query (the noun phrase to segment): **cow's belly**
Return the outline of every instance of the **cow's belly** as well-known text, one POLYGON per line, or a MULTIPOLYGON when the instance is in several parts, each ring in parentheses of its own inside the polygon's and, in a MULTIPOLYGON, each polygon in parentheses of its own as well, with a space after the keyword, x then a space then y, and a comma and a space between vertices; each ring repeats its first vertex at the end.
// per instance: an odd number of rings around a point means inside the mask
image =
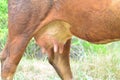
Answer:
POLYGON ((96 20, 95 22, 91 23, 91 21, 86 23, 87 24, 77 25, 77 27, 71 27, 71 33, 76 36, 82 39, 89 41, 89 42, 102 44, 107 43, 114 41, 116 41, 120 40, 120 21, 114 21, 116 22, 112 21, 107 20, 109 21, 107 22, 103 22, 105 21, 100 22, 96 20))
POLYGON ((52 47, 54 50, 54 52, 58 52, 58 50, 61 54, 62 53, 64 46, 64 45, 68 39, 69 39, 73 36, 72 35, 70 31, 70 25, 64 22, 60 21, 55 21, 53 22, 52 22, 45 26, 41 29, 39 31, 35 37, 37 44, 41 47, 43 52, 45 52, 49 53, 49 51, 52 47))
POLYGON ((118 0, 116 0, 114 1, 109 6, 105 6, 107 7, 101 9, 101 8, 97 10, 93 9, 89 8, 91 9, 83 9, 81 12, 79 9, 79 14, 75 14, 75 16, 74 15, 72 16, 72 20, 69 22, 72 23, 73 27, 71 27, 72 34, 78 37, 93 43, 106 43, 118 40, 120 40, 120 4, 119 6, 120 0, 117 1, 119 2, 115 2, 118 0), (77 17, 75 18, 73 17, 77 17))

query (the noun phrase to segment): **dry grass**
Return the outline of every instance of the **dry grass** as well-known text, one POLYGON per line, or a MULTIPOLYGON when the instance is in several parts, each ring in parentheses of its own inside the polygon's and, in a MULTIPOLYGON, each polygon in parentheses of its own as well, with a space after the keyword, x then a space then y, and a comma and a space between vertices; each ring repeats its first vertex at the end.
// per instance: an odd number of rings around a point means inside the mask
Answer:
MULTIPOLYGON (((85 57, 76 61, 75 60, 71 60, 71 66, 72 70, 75 80, 120 80, 120 54, 116 53, 117 54, 113 53, 115 54, 101 55, 88 55, 85 57)), ((33 59, 32 60, 24 58, 21 61, 19 66, 18 67, 14 80, 61 80, 58 76, 55 71, 49 63, 45 60, 45 61, 33 59)))
POLYGON ((19 65, 16 73, 15 78, 14 80, 60 80, 57 74, 51 65, 46 61, 38 60, 34 59, 30 60, 31 59, 26 60, 26 58, 23 58, 21 62, 20 61, 20 65, 19 65))
MULTIPOLYGON (((80 59, 76 61, 71 59, 71 66, 74 77, 75 80, 120 80, 120 54, 116 53, 113 54, 103 55, 98 54, 100 55, 88 55, 83 58, 80 59)), ((53 68, 47 61, 48 60, 42 60, 30 59, 26 59, 27 58, 23 57, 19 65, 15 75, 14 80, 61 80, 58 76, 53 68)))
POLYGON ((75 62, 73 61, 72 65, 72 69, 75 69, 73 70, 75 78, 78 80, 120 80, 120 56, 119 58, 120 54, 116 55, 118 54, 108 54, 110 55, 106 55, 92 56, 90 54, 91 57, 88 56, 88 57, 80 62, 75 62))

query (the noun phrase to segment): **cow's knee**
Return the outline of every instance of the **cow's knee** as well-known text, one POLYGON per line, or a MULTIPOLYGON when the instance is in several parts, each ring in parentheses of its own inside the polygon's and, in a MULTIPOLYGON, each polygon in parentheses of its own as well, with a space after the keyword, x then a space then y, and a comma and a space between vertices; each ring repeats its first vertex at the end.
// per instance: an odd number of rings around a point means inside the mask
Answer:
POLYGON ((2 80, 13 80, 13 76, 17 66, 18 65, 13 62, 7 57, 5 61, 4 59, 4 64, 2 66, 1 70, 2 74, 1 72, 2 80))
POLYGON ((3 61, 6 59, 7 55, 7 48, 6 46, 0 54, 0 60, 3 61))
POLYGON ((2 51, 1 66, 1 72, 2 80, 13 80, 13 76, 16 70, 18 64, 20 60, 27 45, 29 41, 28 37, 27 39, 23 37, 18 37, 10 40, 12 41, 7 43, 9 44, 6 44, 6 46, 4 50, 2 51))

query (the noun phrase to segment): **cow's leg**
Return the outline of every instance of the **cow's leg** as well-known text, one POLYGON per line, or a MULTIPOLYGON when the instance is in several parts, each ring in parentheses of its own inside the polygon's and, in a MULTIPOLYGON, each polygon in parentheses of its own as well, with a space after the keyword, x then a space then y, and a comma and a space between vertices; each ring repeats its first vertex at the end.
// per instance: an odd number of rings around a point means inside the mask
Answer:
POLYGON ((22 56, 28 42, 29 42, 29 38, 26 38, 22 36, 18 36, 16 37, 6 44, 6 46, 2 53, 2 60, 1 58, 2 65, 1 65, 2 67, 1 72, 2 70, 1 74, 2 72, 1 76, 2 74, 2 80, 13 80, 13 76, 17 66, 22 56))
POLYGON ((8 16, 9 14, 8 23, 8 39, 5 47, 3 51, 2 50, 1 63, 1 74, 2 80, 13 80, 13 76, 15 71, 16 71, 16 68, 20 60, 27 45, 29 41, 32 37, 33 31, 35 27, 32 26, 36 26, 34 24, 30 24, 30 22, 33 23, 33 21, 31 21, 32 16, 29 15, 31 14, 28 9, 29 5, 27 5, 27 4, 23 6, 24 2, 23 4, 21 0, 21 4, 20 2, 18 6, 18 1, 10 0, 9 3, 9 11, 8 16), (20 7, 22 8, 19 8, 20 7), (33 30, 30 30, 31 29, 33 30))
POLYGON ((54 53, 53 49, 52 49, 50 54, 48 58, 51 65, 54 67, 58 74, 62 79, 63 80, 72 80, 72 73, 70 67, 69 58, 70 46, 70 42, 72 41, 68 40, 64 47, 64 50, 62 54, 58 53, 54 53))
POLYGON ((12 80, 13 75, 20 60, 27 45, 30 39, 31 39, 38 29, 39 24, 43 21, 51 8, 52 2, 51 0, 20 0, 8 0, 9 5, 8 6, 9 10, 8 11, 8 25, 9 31, 8 40, 5 48, 2 52, 2 61, 1 59, 2 65, 1 63, 2 67, 1 68, 2 80, 12 80), (45 5, 42 5, 43 4, 45 5))

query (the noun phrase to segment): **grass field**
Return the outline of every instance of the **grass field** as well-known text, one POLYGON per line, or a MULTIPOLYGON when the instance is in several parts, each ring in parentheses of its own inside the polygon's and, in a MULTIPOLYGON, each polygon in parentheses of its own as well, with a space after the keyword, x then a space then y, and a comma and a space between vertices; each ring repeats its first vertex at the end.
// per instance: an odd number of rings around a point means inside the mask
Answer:
MULTIPOLYGON (((75 80, 120 80, 120 55, 119 53, 115 53, 111 54, 112 53, 105 55, 98 54, 100 55, 90 55, 92 54, 85 56, 85 57, 78 60, 75 60, 71 59, 71 66, 73 74, 75 80)), ((52 67, 47 61, 47 59, 38 60, 36 59, 28 59, 24 57, 23 57, 19 65, 16 73, 15 76, 14 80, 61 80, 58 76, 55 71, 52 67)))

